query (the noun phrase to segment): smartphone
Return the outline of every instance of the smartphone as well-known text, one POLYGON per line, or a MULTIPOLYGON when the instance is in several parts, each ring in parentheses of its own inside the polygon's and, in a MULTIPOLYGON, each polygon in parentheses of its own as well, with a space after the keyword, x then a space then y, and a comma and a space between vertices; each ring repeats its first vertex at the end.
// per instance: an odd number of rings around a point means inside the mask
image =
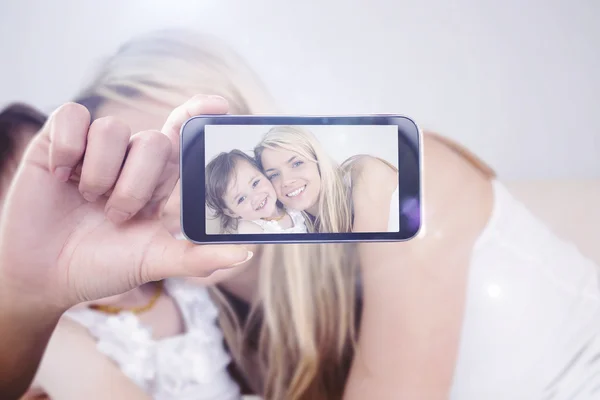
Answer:
POLYGON ((405 241, 416 237, 422 225, 421 150, 421 131, 409 117, 397 115, 321 116, 205 115, 191 118, 182 126, 180 156, 181 224, 183 236, 197 244, 234 243, 300 243, 405 241))

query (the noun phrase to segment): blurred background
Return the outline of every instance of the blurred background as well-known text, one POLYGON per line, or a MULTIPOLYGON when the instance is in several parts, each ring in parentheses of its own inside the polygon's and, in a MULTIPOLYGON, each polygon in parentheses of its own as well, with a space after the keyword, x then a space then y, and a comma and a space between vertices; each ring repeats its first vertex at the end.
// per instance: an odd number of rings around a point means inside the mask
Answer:
POLYGON ((490 163, 504 180, 588 179, 600 177, 600 2, 593 0, 474 1, 305 0, 301 2, 269 0, 198 0, 194 1, 118 0, 90 1, 64 0, 4 0, 0 6, 0 57, 0 106, 15 100, 27 101, 48 112, 73 96, 106 56, 135 34, 158 28, 181 26, 196 28, 220 36, 236 48, 259 73, 287 114, 398 113, 410 116, 425 129, 432 129, 459 141, 490 163))
MULTIPOLYGON (((398 127, 391 125, 328 125, 313 126, 305 125, 301 127, 311 132, 320 143, 323 149, 332 159, 341 164, 349 158, 358 154, 366 154, 380 158, 398 168, 398 127)), ((237 126, 233 125, 210 125, 205 128, 205 163, 207 164, 221 152, 228 152, 234 149, 242 150, 252 156, 254 148, 258 145, 265 133, 274 126, 270 125, 237 126)))

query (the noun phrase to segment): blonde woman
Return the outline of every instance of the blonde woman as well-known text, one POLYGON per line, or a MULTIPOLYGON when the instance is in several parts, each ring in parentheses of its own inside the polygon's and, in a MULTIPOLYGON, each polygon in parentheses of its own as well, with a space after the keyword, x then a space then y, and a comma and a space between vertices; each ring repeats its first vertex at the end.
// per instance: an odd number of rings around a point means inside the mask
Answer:
POLYGON ((69 104, 60 108, 30 148, 8 196, 3 216, 0 249, 0 341, 1 391, 14 379, 15 392, 26 387, 51 330, 63 311, 76 303, 120 293, 146 282, 180 275, 201 275, 218 268, 208 282, 219 283, 213 294, 221 310, 220 324, 238 369, 255 391, 268 399, 448 399, 529 399, 553 395, 563 399, 578 391, 580 399, 594 398, 597 340, 600 309, 597 268, 566 243, 559 240, 512 198, 484 164, 452 142, 429 134, 424 134, 424 233, 412 242, 387 244, 262 246, 254 249, 254 257, 231 272, 221 268, 234 262, 219 247, 195 246, 167 238, 177 229, 178 192, 170 190, 176 179, 176 163, 156 166, 156 154, 167 153, 176 160, 179 128, 189 116, 202 114, 276 112, 257 80, 238 58, 222 58, 227 49, 192 35, 159 35, 130 42, 123 56, 111 62, 86 102, 104 135, 110 135, 116 128, 105 121, 125 120, 134 132, 161 127, 172 148, 149 145, 134 160, 118 142, 111 145, 107 163, 122 166, 123 175, 114 188, 140 187, 133 202, 122 201, 113 191, 101 196, 94 207, 87 204, 74 183, 62 182, 50 172, 58 165, 76 169, 80 158, 59 158, 70 153, 65 143, 76 143, 85 164, 95 143, 82 141, 89 133, 89 111, 69 104), (63 216, 76 212, 85 220, 103 220, 106 205, 127 213, 129 218, 114 218, 114 214, 93 233, 63 216), (170 101, 192 96, 192 90, 225 97, 196 96, 169 113, 170 101), (131 168, 135 168, 135 182, 149 182, 142 188, 125 179, 131 168), (162 210, 163 227, 148 209, 162 210), (104 243, 110 251, 98 253, 98 243, 104 243), (26 251, 33 242, 37 251, 26 251), (56 138, 79 139, 63 142, 56 138))
MULTIPOLYGON (((279 201, 287 207, 304 212, 311 223, 311 230, 317 232, 357 232, 397 230, 399 198, 398 187, 398 171, 394 166, 379 158, 366 155, 354 156, 345 161, 341 167, 330 158, 314 135, 309 131, 297 126, 277 126, 270 129, 254 149, 255 156, 259 165, 273 185, 279 201)), ((416 159, 409 171, 402 170, 409 180, 411 176, 416 176, 414 169, 418 164, 416 159)))

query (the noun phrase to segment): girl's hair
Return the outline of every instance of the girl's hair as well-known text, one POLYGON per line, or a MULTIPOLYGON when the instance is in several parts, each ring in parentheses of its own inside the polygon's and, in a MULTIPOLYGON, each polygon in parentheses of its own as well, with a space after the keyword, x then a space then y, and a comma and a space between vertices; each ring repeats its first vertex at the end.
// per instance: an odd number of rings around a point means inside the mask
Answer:
POLYGON ((44 124, 47 117, 42 113, 30 106, 20 103, 14 103, 5 107, 0 113, 0 198, 3 194, 2 191, 8 182, 12 180, 13 171, 18 163, 20 154, 16 154, 19 149, 20 145, 24 145, 31 139, 31 135, 24 136, 23 129, 28 126, 34 128, 37 132, 44 124))
POLYGON ((206 167, 205 172, 205 188, 206 204, 220 221, 222 233, 233 233, 237 228, 237 219, 227 215, 228 206, 224 200, 225 195, 232 178, 235 178, 235 170, 238 162, 243 161, 247 162, 259 171, 261 170, 256 163, 255 159, 240 150, 235 149, 229 152, 223 152, 219 154, 210 161, 206 167))
MULTIPOLYGON (((266 245, 257 250, 255 258, 261 262, 258 293, 246 316, 242 317, 234 311, 235 299, 218 288, 210 288, 212 296, 220 309, 219 321, 231 354, 254 390, 267 399, 305 400, 338 399, 342 396, 354 351, 356 327, 360 318, 360 280, 356 249, 353 244, 331 243, 327 244, 266 245)), ((212 37, 185 31, 161 31, 142 36, 130 41, 108 60, 92 84, 80 95, 79 102, 89 107, 93 117, 102 102, 113 102, 128 107, 141 108, 140 99, 149 99, 164 106, 144 111, 165 114, 197 93, 218 94, 229 100, 233 114, 277 113, 277 109, 265 89, 246 63, 229 48, 212 37)), ((316 141, 305 134, 297 133, 292 140, 285 139, 278 133, 272 131, 267 142, 273 146, 303 143, 302 151, 318 164, 324 182, 335 195, 320 198, 320 205, 331 218, 317 221, 323 229, 335 226, 348 228, 349 213, 346 196, 341 189, 342 181, 333 162, 327 158, 316 141), (335 211, 336 206, 342 207, 342 211, 335 211)))
POLYGON ((352 227, 351 192, 344 179, 344 175, 338 164, 329 157, 320 143, 311 132, 296 126, 275 126, 268 131, 254 150, 256 158, 262 169, 262 154, 265 148, 274 150, 281 149, 294 152, 311 162, 316 163, 321 177, 321 188, 318 200, 318 215, 311 216, 304 212, 309 230, 313 232, 350 232, 352 227))

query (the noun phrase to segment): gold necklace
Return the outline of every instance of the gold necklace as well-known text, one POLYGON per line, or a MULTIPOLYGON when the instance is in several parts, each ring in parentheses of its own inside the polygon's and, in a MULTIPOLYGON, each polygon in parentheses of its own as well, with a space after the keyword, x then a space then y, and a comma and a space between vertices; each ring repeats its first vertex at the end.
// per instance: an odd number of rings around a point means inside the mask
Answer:
POLYGON ((263 220, 270 221, 279 221, 283 219, 286 215, 286 212, 284 211, 281 216, 274 217, 268 218, 262 218, 263 220))
POLYGON ((140 314, 149 310, 154 306, 162 294, 164 290, 164 284, 162 280, 157 283, 155 292, 150 300, 146 305, 142 306, 129 308, 107 305, 97 304, 93 304, 88 307, 94 310, 103 312, 109 314, 118 314, 124 311, 132 312, 134 314, 140 314))

